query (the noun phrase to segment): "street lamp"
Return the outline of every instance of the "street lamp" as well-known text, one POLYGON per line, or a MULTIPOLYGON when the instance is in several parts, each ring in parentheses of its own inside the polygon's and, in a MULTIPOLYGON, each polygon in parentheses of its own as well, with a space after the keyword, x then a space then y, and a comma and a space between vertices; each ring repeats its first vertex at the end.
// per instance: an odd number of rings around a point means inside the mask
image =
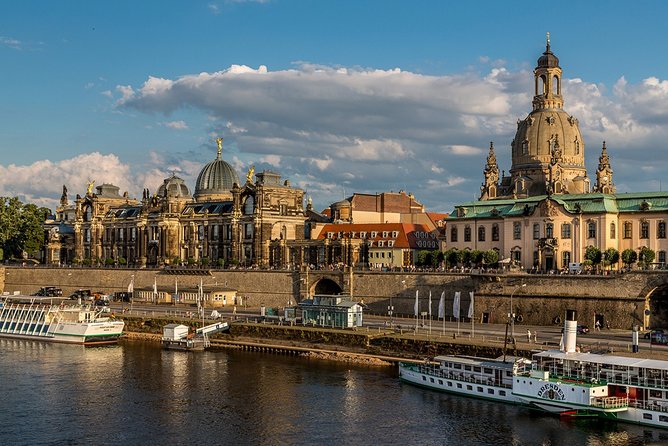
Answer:
POLYGON ((515 315, 513 311, 513 296, 516 292, 522 288, 526 287, 526 286, 525 282, 513 290, 510 297, 510 313, 509 317, 511 318, 511 336, 514 340, 514 329, 515 315))

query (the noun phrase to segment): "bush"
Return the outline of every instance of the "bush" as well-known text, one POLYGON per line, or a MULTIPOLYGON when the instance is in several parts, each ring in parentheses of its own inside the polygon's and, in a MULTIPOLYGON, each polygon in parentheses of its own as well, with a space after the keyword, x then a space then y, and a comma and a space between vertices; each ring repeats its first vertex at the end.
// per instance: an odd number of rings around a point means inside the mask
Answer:
POLYGON ((112 258, 106 258, 104 264, 107 266, 111 266, 115 264, 115 260, 112 258))
POLYGON ((123 266, 127 265, 127 261, 124 257, 120 257, 118 260, 119 265, 123 265, 123 266))
POLYGON ((632 249, 629 248, 624 250, 621 255, 622 262, 626 265, 630 267, 631 264, 635 263, 638 257, 637 253, 632 249))

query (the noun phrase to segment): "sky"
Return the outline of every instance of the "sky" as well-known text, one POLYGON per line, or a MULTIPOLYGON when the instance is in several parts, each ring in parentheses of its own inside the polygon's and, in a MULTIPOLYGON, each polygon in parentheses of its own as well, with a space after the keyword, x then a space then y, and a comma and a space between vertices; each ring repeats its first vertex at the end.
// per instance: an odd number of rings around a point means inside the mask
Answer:
POLYGON ((456 204, 478 198, 489 144, 493 140, 501 171, 510 169, 510 146, 518 121, 531 111, 534 66, 545 47, 546 31, 563 70, 564 109, 578 118, 584 140, 587 166, 593 185, 602 142, 606 141, 618 192, 661 191, 663 174, 668 170, 668 59, 665 55, 668 3, 657 1, 601 1, 532 3, 524 1, 485 2, 360 0, 76 1, 0 2, 0 196, 12 196, 54 209, 65 184, 71 197, 85 193, 87 182, 115 184, 132 197, 140 197, 144 187, 153 192, 172 173, 184 178, 192 193, 199 170, 216 156, 215 138, 223 136, 223 157, 244 178, 249 167, 276 171, 311 197, 317 211, 353 193, 410 192, 432 212, 451 212, 456 204))

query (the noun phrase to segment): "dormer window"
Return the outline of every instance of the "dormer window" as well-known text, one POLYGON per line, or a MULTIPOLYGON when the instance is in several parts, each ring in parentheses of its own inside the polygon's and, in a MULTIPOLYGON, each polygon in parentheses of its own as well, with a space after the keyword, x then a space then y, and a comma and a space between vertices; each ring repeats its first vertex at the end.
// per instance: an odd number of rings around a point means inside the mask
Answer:
POLYGON ((397 238, 399 236, 399 232, 397 231, 393 231, 392 234, 392 238, 397 238))
POLYGON ((371 234, 371 238, 376 238, 377 236, 377 231, 372 231, 371 234))
POLYGON ((361 231, 363 232, 360 232, 360 238, 364 238, 363 239, 367 237, 367 233, 365 231, 361 231))
POLYGON ((333 237, 333 232, 328 232, 327 234, 327 238, 330 239, 334 238, 333 237))
POLYGON ((388 231, 383 231, 382 236, 383 238, 387 238, 388 236, 388 231))
POLYGON ((378 243, 378 247, 382 247, 384 246, 384 242, 383 240, 379 240, 378 243))

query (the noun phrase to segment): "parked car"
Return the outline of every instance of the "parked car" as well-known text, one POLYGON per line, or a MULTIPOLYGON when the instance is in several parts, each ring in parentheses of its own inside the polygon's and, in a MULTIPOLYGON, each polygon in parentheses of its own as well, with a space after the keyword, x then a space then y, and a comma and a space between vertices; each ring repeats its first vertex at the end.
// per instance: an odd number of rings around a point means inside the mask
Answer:
POLYGON ((661 335, 662 337, 665 333, 663 329, 655 329, 657 330, 646 331, 643 336, 646 339, 650 339, 650 337, 654 338, 659 337, 656 335, 661 335))
POLYGON ((577 333, 580 334, 586 334, 590 331, 589 330, 588 326, 584 325, 577 325, 577 333))
POLYGON ((62 289, 58 288, 54 286, 47 286, 42 288, 32 295, 36 296, 55 297, 62 296, 62 289))
POLYGON ((76 300, 80 298, 83 300, 89 300, 92 295, 91 290, 87 289, 79 289, 70 295, 70 299, 76 300))

